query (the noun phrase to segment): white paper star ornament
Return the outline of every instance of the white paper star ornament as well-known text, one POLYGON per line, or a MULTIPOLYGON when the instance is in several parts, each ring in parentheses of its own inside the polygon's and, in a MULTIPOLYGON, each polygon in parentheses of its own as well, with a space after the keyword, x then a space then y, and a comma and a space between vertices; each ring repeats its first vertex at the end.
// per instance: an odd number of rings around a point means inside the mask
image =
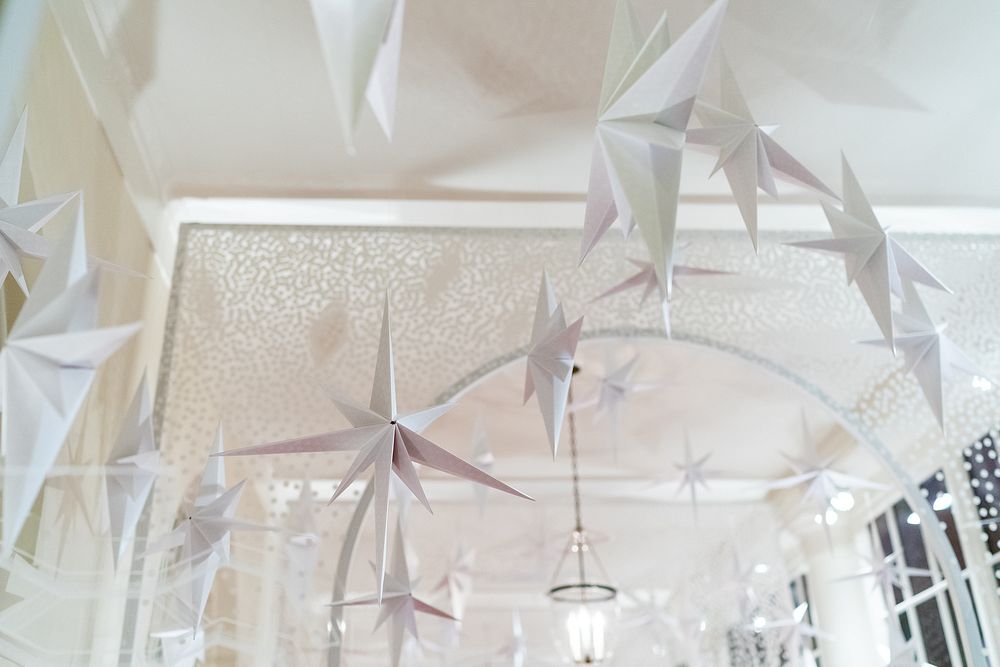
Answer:
POLYGON ((613 438, 616 440, 620 429, 621 412, 625 404, 634 394, 654 390, 660 386, 656 384, 639 382, 635 381, 633 377, 639 358, 636 353, 629 361, 598 378, 598 387, 596 399, 592 401, 595 405, 594 419, 606 419, 610 421, 613 438))
POLYGON ((644 305, 652 294, 658 294, 662 313, 665 333, 669 339, 672 332, 670 314, 670 303, 674 289, 680 289, 678 278, 730 275, 730 272, 699 268, 678 264, 676 255, 673 264, 672 279, 667 292, 662 292, 660 286, 655 267, 651 262, 629 258, 628 261, 637 268, 637 272, 603 292, 591 301, 596 301, 637 288, 642 288, 640 306, 644 305))
POLYGON ((144 374, 137 389, 121 428, 116 444, 107 461, 105 478, 114 560, 116 565, 123 557, 133 538, 141 513, 152 490, 159 471, 159 455, 154 440, 151 405, 148 393, 146 374, 144 374))
POLYGON ((946 292, 951 292, 897 242, 888 229, 882 227, 846 159, 842 158, 844 189, 842 212, 826 202, 821 203, 834 235, 834 239, 790 243, 791 246, 835 253, 844 257, 848 283, 857 285, 883 336, 895 352, 891 295, 903 298, 903 281, 917 282, 946 292))
POLYGON ((708 491, 707 479, 717 473, 706 468, 706 464, 712 453, 707 454, 696 460, 692 454, 689 435, 685 429, 685 456, 683 464, 674 463, 677 470, 681 472, 681 480, 676 491, 679 495, 686 487, 689 491, 692 508, 696 520, 698 516, 697 492, 699 487, 708 491))
MULTIPOLYGON (((928 313, 913 283, 907 281, 904 286, 904 299, 902 312, 895 314, 896 331, 895 344, 897 349, 902 350, 904 358, 904 371, 914 375, 942 431, 944 430, 944 383, 959 371, 973 376, 986 377, 977 365, 945 334, 946 324, 936 324, 928 313)), ((867 345, 886 346, 884 340, 862 341, 867 345)))
POLYGON ((780 643, 789 649, 792 655, 799 657, 803 650, 808 651, 809 639, 820 638, 828 640, 832 639, 832 635, 823 631, 812 625, 808 618, 808 602, 803 602, 785 616, 750 625, 746 628, 755 632, 774 631, 780 635, 780 643))
POLYGON ((18 203, 24 152, 26 140, 27 116, 28 116, 26 107, 22 112, 0 160, 0 207, 4 208, 14 206, 18 203))
MULTIPOLYGON (((186 567, 188 583, 182 590, 179 601, 186 615, 184 621, 187 630, 196 631, 201 622, 218 568, 230 562, 230 539, 233 531, 270 531, 274 528, 236 519, 235 515, 245 484, 244 480, 212 497, 200 494, 173 531, 152 542, 146 549, 145 555, 181 548, 177 563, 186 567)), ((202 487, 219 479, 218 460, 209 458, 202 480, 202 487)), ((216 439, 221 440, 221 428, 216 439)))
POLYGON ((662 290, 666 292, 671 280, 681 162, 687 126, 702 79, 720 30, 727 0, 718 0, 671 46, 664 16, 637 52, 634 15, 620 4, 613 33, 597 126, 583 241, 581 247, 581 262, 613 223, 612 203, 618 218, 640 229, 662 290))
POLYGON ((696 114, 704 127, 687 131, 688 143, 715 147, 719 148, 719 158, 712 173, 722 169, 727 179, 756 251, 758 247, 757 190, 762 190, 777 199, 776 177, 799 184, 835 199, 839 199, 835 193, 779 145, 770 135, 775 126, 759 126, 754 119, 727 60, 722 58, 721 108, 702 103, 696 107, 696 114))
POLYGON ((398 75, 403 26, 404 0, 309 0, 334 95, 343 136, 352 150, 354 133, 361 113, 362 103, 367 99, 385 135, 391 139, 393 133, 398 75))
POLYGON ((857 573, 839 578, 834 581, 849 581, 861 579, 871 579, 873 583, 872 591, 880 591, 887 602, 893 599, 893 586, 902 590, 906 578, 913 577, 924 577, 929 578, 933 576, 930 570, 923 568, 915 568, 907 566, 897 553, 885 554, 881 540, 876 533, 873 525, 869 525, 869 537, 871 556, 862 556, 868 563, 868 567, 857 573))
POLYGON ((7 275, 11 275, 24 293, 29 293, 20 259, 25 256, 40 258, 48 256, 52 249, 52 243, 35 233, 48 222, 69 202, 75 197, 76 193, 63 194, 19 204, 19 198, 27 120, 27 109, 22 114, 0 161, 0 285, 7 275))
POLYGON ((195 506, 173 531, 156 542, 147 549, 147 554, 183 546, 182 561, 189 560, 196 563, 203 561, 213 555, 220 559, 220 565, 230 561, 230 544, 229 537, 233 530, 273 530, 268 527, 238 520, 234 516, 245 485, 244 479, 232 487, 213 501, 203 506, 195 506))
POLYGON ((582 316, 567 326, 562 304, 558 302, 547 275, 543 272, 527 356, 527 367, 523 399, 525 403, 535 394, 542 414, 554 459, 557 452, 562 426, 566 411, 576 349, 582 327, 582 316))
POLYGON ((0 403, 3 413, 0 446, 5 457, 3 499, 3 554, 9 554, 48 472, 51 468, 94 379, 98 367, 140 329, 139 323, 107 328, 97 327, 98 275, 96 268, 88 270, 81 207, 75 225, 46 262, 0 353, 0 403))
POLYGON ((418 433, 453 406, 446 404, 403 415, 397 415, 394 365, 389 313, 389 301, 386 295, 376 367, 369 408, 361 407, 344 400, 334 399, 336 407, 352 423, 352 428, 223 452, 223 456, 230 456, 351 451, 358 451, 357 456, 338 484, 331 501, 336 500, 367 468, 374 468, 374 518, 376 522, 376 574, 380 581, 385 573, 391 476, 398 478, 429 511, 430 504, 420 483, 415 463, 523 498, 529 497, 496 479, 426 439, 418 433))
POLYGON ((793 474, 767 483, 766 489, 782 489, 805 485, 806 489, 800 502, 813 504, 817 511, 822 512, 829 508, 837 494, 843 491, 860 490, 883 490, 886 486, 835 470, 833 466, 837 456, 822 457, 817 451, 814 438, 810 434, 804 411, 801 413, 802 439, 804 455, 796 457, 781 452, 781 456, 789 463, 793 470, 793 474))
POLYGON ((375 628, 377 629, 388 621, 388 628, 390 644, 391 667, 399 667, 405 631, 419 640, 416 622, 416 612, 435 616, 457 622, 455 617, 415 597, 406 558, 401 525, 397 522, 396 526, 391 566, 384 578, 384 587, 380 593, 351 600, 334 602, 329 606, 346 606, 381 605, 375 628))

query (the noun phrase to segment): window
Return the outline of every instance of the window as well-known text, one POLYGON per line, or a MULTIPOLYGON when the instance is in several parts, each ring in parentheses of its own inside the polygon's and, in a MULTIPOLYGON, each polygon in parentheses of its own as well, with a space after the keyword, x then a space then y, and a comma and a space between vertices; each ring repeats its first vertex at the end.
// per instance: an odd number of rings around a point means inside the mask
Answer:
MULTIPOLYGON (((788 583, 793 609, 804 603, 807 604, 805 616, 803 622, 812 627, 821 627, 818 622, 815 616, 815 612, 809 596, 809 587, 807 575, 803 573, 788 583)), ((808 637, 804 638, 805 648, 809 650, 812 654, 816 664, 819 667, 821 663, 820 658, 818 637, 808 637)))
POLYGON ((992 566, 995 577, 1000 581, 1000 518, 998 509, 1000 494, 1000 464, 996 445, 998 437, 998 429, 993 429, 964 450, 964 467, 967 472, 971 489, 982 529, 981 537, 986 548, 987 557, 992 566))
MULTIPOLYGON (((906 639, 916 638, 919 661, 940 667, 957 667, 964 664, 959 631, 944 579, 937 564, 930 556, 925 546, 919 517, 903 499, 873 521, 871 525, 885 555, 897 554, 898 565, 905 574, 901 578, 901 587, 893 587, 894 608, 906 639), (906 568, 930 571, 930 576, 909 572, 906 568)), ((961 568, 966 569, 965 556, 960 545, 955 520, 951 509, 952 498, 946 487, 943 472, 939 471, 920 485, 923 495, 930 501, 955 552, 961 568)))

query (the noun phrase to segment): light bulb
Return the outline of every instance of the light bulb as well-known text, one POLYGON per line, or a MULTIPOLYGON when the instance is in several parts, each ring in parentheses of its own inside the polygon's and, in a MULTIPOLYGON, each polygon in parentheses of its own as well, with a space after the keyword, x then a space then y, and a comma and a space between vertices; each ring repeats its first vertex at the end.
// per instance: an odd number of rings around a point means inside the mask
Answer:
POLYGON ((838 512, 849 512, 855 505, 855 499, 852 493, 847 490, 841 490, 832 497, 829 504, 838 512))
POLYGON ((951 495, 947 492, 943 492, 936 497, 932 506, 935 511, 943 511, 948 509, 952 506, 953 500, 951 495))
POLYGON ((576 664, 597 664, 603 662, 607 657, 606 633, 607 627, 605 616, 600 610, 589 610, 586 605, 580 605, 577 609, 569 613, 566 619, 566 628, 570 657, 576 664))

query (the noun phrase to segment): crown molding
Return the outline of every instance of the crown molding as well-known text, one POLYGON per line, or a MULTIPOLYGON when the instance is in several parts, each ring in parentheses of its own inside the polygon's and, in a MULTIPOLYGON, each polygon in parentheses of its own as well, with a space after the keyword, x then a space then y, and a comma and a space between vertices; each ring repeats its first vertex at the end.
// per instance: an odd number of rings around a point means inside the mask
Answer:
MULTIPOLYGON (((166 217, 175 235, 177 226, 190 223, 217 224, 316 225, 343 226, 395 226, 473 228, 539 228, 572 229, 582 227, 585 205, 583 201, 497 201, 385 199, 263 198, 209 198, 175 198, 167 207, 166 217)), ((953 234, 1000 234, 1000 209, 982 207, 882 206, 875 209, 883 225, 902 232, 953 234)), ((762 231, 828 232, 828 226, 820 205, 771 203, 762 202, 759 207, 762 231)), ((684 230, 740 230, 744 227, 735 204, 681 201, 678 213, 679 227, 684 230)))

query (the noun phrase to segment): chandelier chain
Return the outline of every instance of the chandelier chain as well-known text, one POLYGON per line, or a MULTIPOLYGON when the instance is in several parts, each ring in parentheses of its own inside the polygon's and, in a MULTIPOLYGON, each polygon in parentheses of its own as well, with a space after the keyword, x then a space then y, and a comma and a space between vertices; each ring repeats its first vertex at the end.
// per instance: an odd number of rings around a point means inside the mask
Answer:
MULTIPOLYGON (((568 417, 569 427, 573 493, 575 524, 575 530, 578 534, 583 532, 581 505, 579 486, 579 478, 578 455, 575 416, 574 414, 573 385, 571 378, 570 386, 568 392, 568 401, 570 408, 568 417)), ((576 370, 574 367, 574 375, 576 370)))

